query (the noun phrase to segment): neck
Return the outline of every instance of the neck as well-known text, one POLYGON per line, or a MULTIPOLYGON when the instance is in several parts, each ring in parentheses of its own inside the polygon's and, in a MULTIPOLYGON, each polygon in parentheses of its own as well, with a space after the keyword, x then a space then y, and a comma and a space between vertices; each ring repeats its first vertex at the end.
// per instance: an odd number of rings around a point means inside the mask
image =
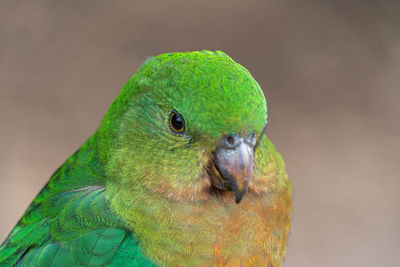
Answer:
MULTIPOLYGON (((148 255, 161 265, 174 266, 180 265, 184 266, 211 265, 237 266, 241 265, 250 266, 280 266, 281 259, 288 233, 289 213, 287 206, 289 196, 288 192, 270 192, 260 195, 250 190, 243 201, 237 205, 229 191, 224 194, 212 195, 206 200, 196 200, 184 202, 165 200, 165 198, 157 198, 153 191, 142 190, 134 193, 127 191, 119 192, 119 197, 112 198, 111 205, 116 212, 121 215, 129 227, 141 241, 142 246, 148 255)), ((110 185, 106 190, 112 194, 113 190, 120 190, 120 187, 110 185)))

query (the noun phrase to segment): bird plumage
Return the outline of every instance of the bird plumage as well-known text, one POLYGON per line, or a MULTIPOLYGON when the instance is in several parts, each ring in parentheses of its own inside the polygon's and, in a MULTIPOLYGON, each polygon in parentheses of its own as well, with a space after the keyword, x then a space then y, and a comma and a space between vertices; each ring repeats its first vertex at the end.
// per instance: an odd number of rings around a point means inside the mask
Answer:
POLYGON ((96 133, 56 171, 42 191, 38 195, 0 248, 0 265, 35 266, 65 265, 118 266, 280 266, 288 235, 291 210, 291 188, 284 167, 283 161, 264 131, 267 120, 266 102, 260 87, 247 70, 222 52, 201 51, 197 52, 164 54, 147 60, 127 83, 111 106, 96 133), (234 147, 222 148, 221 140, 234 135, 250 152, 249 157, 254 165, 247 173, 232 174, 232 166, 219 163, 215 159, 220 152, 241 161, 244 152, 234 147), (175 112, 184 119, 185 129, 181 132, 171 131, 171 112, 175 112), (243 177, 245 186, 240 188, 243 198, 238 201, 236 188, 243 177), (248 137, 255 136, 256 144, 249 144, 248 137))

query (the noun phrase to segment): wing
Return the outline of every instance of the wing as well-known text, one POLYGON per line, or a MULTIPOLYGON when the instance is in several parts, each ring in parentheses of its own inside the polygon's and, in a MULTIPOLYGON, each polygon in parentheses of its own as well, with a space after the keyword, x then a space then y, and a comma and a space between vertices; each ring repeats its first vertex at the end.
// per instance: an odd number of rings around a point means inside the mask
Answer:
POLYGON ((107 266, 155 266, 144 254, 140 249, 138 242, 133 233, 126 229, 123 224, 108 207, 105 198, 105 188, 101 186, 91 186, 84 188, 49 195, 47 185, 32 203, 20 221, 0 248, 0 266, 107 266))

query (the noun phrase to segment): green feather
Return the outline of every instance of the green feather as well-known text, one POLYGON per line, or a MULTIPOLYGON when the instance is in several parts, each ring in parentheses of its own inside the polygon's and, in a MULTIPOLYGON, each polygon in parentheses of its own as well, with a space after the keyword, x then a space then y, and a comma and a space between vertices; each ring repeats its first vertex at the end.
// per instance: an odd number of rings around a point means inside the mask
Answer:
MULTIPOLYGON (((242 252, 251 245, 255 256, 266 262, 280 264, 289 228, 290 202, 291 190, 284 168, 284 163, 263 131, 267 121, 266 101, 260 87, 248 71, 223 52, 202 51, 198 52, 164 54, 148 59, 122 89, 106 114, 97 131, 52 176, 49 181, 27 209, 24 215, 0 247, 0 266, 7 266, 167 266, 212 265, 218 251, 214 246, 225 241, 221 257, 234 263, 241 262, 242 252), (259 193, 249 193, 248 203, 254 202, 261 212, 246 211, 246 203, 238 205, 233 201, 231 192, 222 191, 213 195, 208 175, 211 160, 223 137, 231 134, 245 137, 254 133, 259 140, 255 148, 254 186, 259 186, 259 193), (255 218, 246 225, 250 230, 262 228, 262 233, 249 233, 232 230, 232 234, 219 239, 218 233, 232 226, 232 216, 244 221, 255 218), (184 134, 177 134, 170 130, 169 119, 172 109, 184 118, 185 130, 184 134), (257 243, 239 239, 250 235, 255 239, 266 234, 266 239, 257 243), (265 223, 269 223, 267 227, 256 225, 265 223), (272 210, 267 216, 265 210, 272 210)), ((249 261, 254 257, 246 256, 249 261)))

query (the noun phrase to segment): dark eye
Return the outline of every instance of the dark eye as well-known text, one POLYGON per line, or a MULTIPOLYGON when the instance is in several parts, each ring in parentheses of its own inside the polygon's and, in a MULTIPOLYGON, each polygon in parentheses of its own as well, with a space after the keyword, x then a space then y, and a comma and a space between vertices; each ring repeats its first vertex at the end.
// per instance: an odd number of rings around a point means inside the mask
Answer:
POLYGON ((185 130, 185 123, 183 117, 177 112, 173 110, 170 114, 169 117, 169 125, 172 132, 179 134, 183 134, 185 130))

